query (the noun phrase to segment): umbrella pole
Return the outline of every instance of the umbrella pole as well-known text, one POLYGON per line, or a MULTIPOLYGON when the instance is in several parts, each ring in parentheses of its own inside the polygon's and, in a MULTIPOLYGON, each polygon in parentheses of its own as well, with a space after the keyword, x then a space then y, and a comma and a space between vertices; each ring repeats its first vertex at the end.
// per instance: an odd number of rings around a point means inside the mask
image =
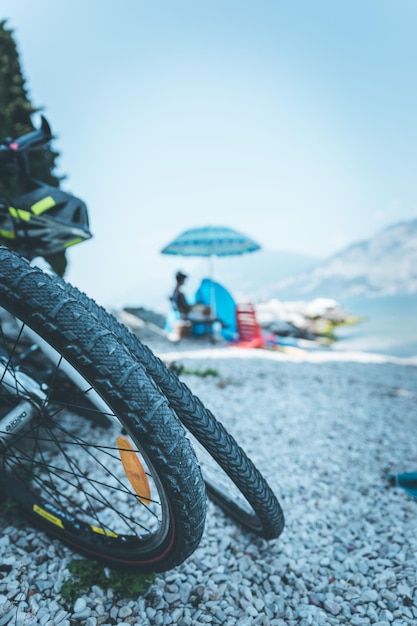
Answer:
POLYGON ((216 255, 210 255, 209 260, 210 285, 211 292, 210 293, 210 304, 212 316, 215 318, 217 317, 215 297, 215 291, 213 278, 214 276, 214 256, 216 255))

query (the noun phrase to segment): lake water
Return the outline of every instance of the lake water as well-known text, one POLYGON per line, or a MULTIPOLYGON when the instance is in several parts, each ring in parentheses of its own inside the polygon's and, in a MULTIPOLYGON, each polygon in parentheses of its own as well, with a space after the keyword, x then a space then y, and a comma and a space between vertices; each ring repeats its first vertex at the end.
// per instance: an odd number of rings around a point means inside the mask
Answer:
POLYGON ((337 342, 335 348, 373 352, 400 357, 417 357, 417 294, 408 296, 395 296, 380 298, 357 298, 339 302, 345 310, 353 315, 367 318, 356 325, 343 327, 337 330, 337 342))

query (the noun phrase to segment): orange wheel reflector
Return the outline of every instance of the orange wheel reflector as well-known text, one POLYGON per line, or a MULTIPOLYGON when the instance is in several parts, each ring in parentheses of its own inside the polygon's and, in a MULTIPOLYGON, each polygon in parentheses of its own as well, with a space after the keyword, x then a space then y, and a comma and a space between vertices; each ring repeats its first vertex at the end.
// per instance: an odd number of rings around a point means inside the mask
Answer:
POLYGON ((148 479, 142 464, 128 439, 120 435, 117 439, 117 444, 120 456, 126 475, 139 498, 142 503, 146 504, 150 503, 150 487, 148 479))

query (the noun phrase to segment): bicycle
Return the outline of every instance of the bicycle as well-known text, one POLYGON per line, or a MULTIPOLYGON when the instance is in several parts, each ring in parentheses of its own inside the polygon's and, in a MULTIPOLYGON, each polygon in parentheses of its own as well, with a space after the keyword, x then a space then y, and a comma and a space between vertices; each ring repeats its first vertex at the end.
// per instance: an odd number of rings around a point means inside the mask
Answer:
POLYGON ((153 572, 168 570, 186 560, 201 542, 206 514, 206 494, 248 529, 268 539, 279 537, 285 522, 279 502, 258 470, 228 432, 168 367, 108 312, 53 272, 46 272, 28 262, 38 255, 52 260, 66 248, 91 237, 86 206, 81 200, 32 178, 27 156, 30 150, 43 148, 53 138, 49 125, 43 116, 41 127, 17 139, 4 141, 0 148, 0 170, 5 178, 16 176, 25 192, 4 197, 0 205, 0 244, 0 278, 0 492, 16 501, 24 513, 37 525, 80 552, 111 563, 153 572))

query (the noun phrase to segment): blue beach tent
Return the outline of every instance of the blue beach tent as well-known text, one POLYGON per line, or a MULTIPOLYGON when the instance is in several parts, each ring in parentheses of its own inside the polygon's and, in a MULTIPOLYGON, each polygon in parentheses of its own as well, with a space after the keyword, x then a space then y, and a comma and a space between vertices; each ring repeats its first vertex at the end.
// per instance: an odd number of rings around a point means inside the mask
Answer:
MULTIPOLYGON (((219 283, 205 277, 201 283, 193 298, 193 302, 211 306, 214 298, 217 318, 222 322, 222 328, 221 333, 224 339, 231 341, 237 338, 236 311, 236 305, 233 298, 228 290, 219 283)), ((167 314, 165 325, 165 331, 169 333, 173 332, 175 323, 180 319, 179 312, 172 307, 167 314)), ((206 334, 207 330, 206 324, 195 323, 192 327, 192 335, 199 336, 206 334)))
POLYGON ((210 306, 214 300, 217 318, 222 322, 223 327, 221 333, 224 339, 231 341, 237 337, 236 312, 236 305, 234 300, 229 291, 219 283, 205 277, 202 281, 195 295, 195 301, 210 306))

